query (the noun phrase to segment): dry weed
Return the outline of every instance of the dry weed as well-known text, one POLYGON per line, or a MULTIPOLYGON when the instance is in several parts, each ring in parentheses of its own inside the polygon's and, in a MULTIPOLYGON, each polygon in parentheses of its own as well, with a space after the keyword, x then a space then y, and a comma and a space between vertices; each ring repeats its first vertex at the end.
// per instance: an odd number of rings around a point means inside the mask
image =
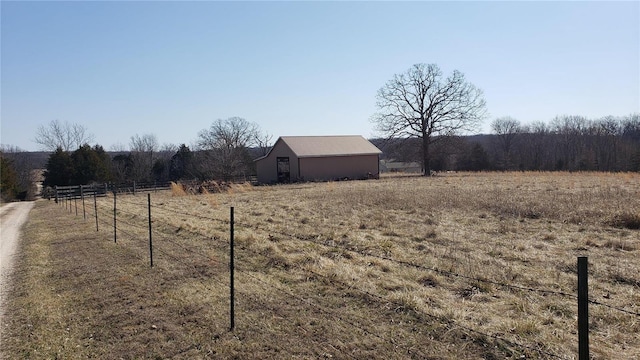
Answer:
POLYGON ((171 192, 173 196, 186 196, 187 194, 182 185, 173 182, 170 183, 171 192))

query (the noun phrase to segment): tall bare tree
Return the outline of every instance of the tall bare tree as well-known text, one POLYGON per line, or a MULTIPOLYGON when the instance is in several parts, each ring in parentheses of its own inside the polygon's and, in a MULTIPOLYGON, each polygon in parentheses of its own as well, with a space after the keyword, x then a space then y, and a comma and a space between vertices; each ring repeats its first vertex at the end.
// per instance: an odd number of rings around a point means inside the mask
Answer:
POLYGON ((137 134, 130 138, 130 147, 131 153, 130 157, 131 163, 131 175, 134 181, 150 181, 152 178, 152 171, 156 154, 158 150, 159 146, 157 138, 154 134, 144 134, 141 136, 137 134))
POLYGON ((538 120, 526 125, 521 125, 521 135, 523 135, 523 141, 516 147, 520 147, 520 151, 525 170, 549 170, 553 169, 552 162, 552 157, 549 152, 553 152, 549 143, 550 139, 549 138, 550 132, 546 123, 538 120))
POLYGON ((175 144, 167 143, 163 143, 159 148, 156 154, 153 165, 152 171, 154 180, 157 181, 168 181, 170 176, 170 172, 171 158, 175 155, 179 148, 175 144))
POLYGON ((400 137, 400 138, 413 137, 421 139, 422 162, 425 176, 430 174, 430 146, 437 141, 463 132, 476 130, 479 123, 484 117, 486 113, 486 105, 482 91, 467 81, 461 72, 454 70, 448 77, 444 78, 438 66, 434 64, 415 64, 404 73, 395 75, 377 92, 377 103, 378 111, 372 118, 378 129, 389 138, 400 137))
POLYGON ((254 146, 256 146, 260 156, 268 155, 267 154, 270 150, 272 146, 272 142, 273 136, 270 134, 257 131, 254 137, 254 146))
POLYGON ((52 120, 47 126, 41 125, 38 128, 34 140, 43 150, 52 152, 59 148, 67 152, 74 150, 94 140, 93 134, 90 134, 85 126, 79 124, 66 122, 62 123, 58 120, 52 120))
POLYGON ((248 149, 253 146, 265 146, 265 143, 269 141, 269 135, 262 135, 258 125, 239 117, 232 117, 224 120, 220 119, 213 122, 209 129, 202 130, 198 136, 198 146, 200 150, 203 150, 207 157, 206 162, 202 163, 201 171, 207 177, 220 178, 226 180, 239 176, 246 175, 250 172, 252 163, 248 149))
POLYGON ((141 136, 136 134, 130 138, 130 150, 133 152, 153 153, 158 150, 159 144, 157 138, 154 134, 144 134, 141 136))
POLYGON ((556 156, 557 154, 556 167, 557 170, 580 170, 580 154, 583 147, 588 130, 591 125, 591 121, 584 116, 576 115, 560 115, 551 120, 549 127, 561 140, 556 146, 556 156))
POLYGON ((505 170, 510 170, 512 167, 512 163, 511 154, 514 141, 517 135, 521 133, 522 129, 520 122, 512 117, 507 116, 498 118, 492 121, 491 126, 492 130, 497 136, 497 140, 502 156, 500 163, 501 163, 501 168, 505 170))

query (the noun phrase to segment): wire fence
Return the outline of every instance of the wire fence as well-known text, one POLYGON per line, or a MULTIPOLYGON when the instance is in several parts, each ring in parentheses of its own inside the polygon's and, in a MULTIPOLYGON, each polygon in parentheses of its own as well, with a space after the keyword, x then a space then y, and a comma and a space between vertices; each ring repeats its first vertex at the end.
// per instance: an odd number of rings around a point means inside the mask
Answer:
MULTIPOLYGON (((213 292, 208 280, 223 288, 230 286, 229 282, 222 279, 219 272, 212 272, 210 268, 216 259, 216 268, 221 269, 223 265, 220 260, 233 264, 234 257, 242 263, 250 263, 252 259, 270 256, 245 246, 241 247, 243 253, 233 256, 233 229, 229 240, 220 235, 234 226, 296 241, 305 242, 330 249, 347 252, 353 256, 378 259, 403 267, 434 273, 450 278, 458 278, 468 282, 489 284, 505 290, 535 293, 542 296, 551 295, 582 301, 633 317, 640 317, 639 312, 587 298, 581 300, 580 296, 566 290, 537 288, 472 276, 404 260, 347 245, 324 241, 320 237, 275 230, 258 225, 234 221, 233 216, 228 219, 215 218, 164 204, 152 204, 150 193, 147 204, 142 203, 138 197, 117 195, 113 193, 113 205, 101 200, 99 206, 95 195, 86 200, 82 191, 79 198, 70 195, 58 202, 70 213, 79 216, 78 204, 82 203, 82 211, 85 221, 95 217, 96 230, 100 232, 100 224, 105 229, 113 230, 114 242, 118 241, 118 233, 134 250, 135 257, 144 260, 147 248, 144 244, 146 229, 149 235, 149 253, 146 257, 153 267, 153 251, 157 251, 167 264, 172 263, 190 271, 203 288, 213 292), (215 231, 206 233, 201 231, 154 220, 152 213, 161 212, 167 216, 178 215, 215 224, 215 231), (116 199, 130 208, 118 208, 116 199), (152 233, 157 241, 151 245, 152 233), (86 204, 90 199, 94 203, 86 204), (131 209, 138 208, 139 212, 131 209)), ((262 279, 270 275, 263 273, 258 274, 242 265, 237 271, 243 280, 258 284, 267 291, 273 291, 297 301, 299 306, 306 307, 355 329, 365 335, 373 337, 393 348, 402 348, 407 354, 423 357, 428 356, 410 344, 399 344, 397 340, 371 330, 368 318, 355 316, 345 317, 336 314, 331 307, 308 299, 297 293, 294 287, 274 286, 275 282, 262 279)), ((539 344, 532 345, 504 337, 500 332, 489 333, 457 322, 448 317, 422 311, 414 311, 414 316, 436 322, 447 328, 456 328, 481 337, 493 339, 510 348, 530 351, 551 358, 566 358, 539 344)), ((365 289, 355 283, 348 283, 335 277, 324 275, 301 264, 289 264, 315 281, 330 285, 347 296, 355 291, 368 301, 387 304, 396 309, 404 308, 405 304, 393 299, 365 289)), ((254 294, 245 290, 239 290, 240 295, 275 312, 282 310, 261 300, 254 294)), ((231 329, 234 321, 233 306, 235 289, 231 286, 231 329)), ((229 268, 233 285, 234 268, 232 264, 229 268)), ((353 357, 348 353, 343 354, 348 357, 353 357)), ((580 358, 584 356, 581 351, 580 358)))
POLYGON ((47 199, 52 197, 56 200, 67 198, 79 198, 83 196, 92 196, 95 194, 100 197, 105 196, 109 193, 135 194, 139 192, 155 192, 169 189, 173 186, 177 186, 183 189, 186 193, 197 194, 216 192, 223 192, 230 187, 231 184, 246 183, 257 184, 257 176, 239 176, 231 177, 223 181, 216 181, 180 180, 175 182, 169 181, 154 181, 140 182, 136 181, 113 183, 96 183, 84 185, 55 186, 53 189, 53 194, 46 195, 47 199))
POLYGON ((448 277, 455 277, 475 281, 473 282, 484 283, 499 286, 505 288, 547 294, 551 294, 568 297, 577 298, 577 295, 562 291, 547 289, 539 289, 518 285, 509 284, 479 277, 475 277, 437 268, 414 263, 408 261, 400 260, 387 256, 373 253, 369 251, 355 249, 351 247, 338 245, 334 243, 328 243, 320 241, 315 241, 307 236, 303 236, 276 231, 258 226, 254 225, 247 225, 239 224, 247 228, 265 231, 269 231, 271 233, 305 242, 309 242, 321 246, 349 252, 363 256, 375 258, 391 262, 400 265, 433 272, 448 277))

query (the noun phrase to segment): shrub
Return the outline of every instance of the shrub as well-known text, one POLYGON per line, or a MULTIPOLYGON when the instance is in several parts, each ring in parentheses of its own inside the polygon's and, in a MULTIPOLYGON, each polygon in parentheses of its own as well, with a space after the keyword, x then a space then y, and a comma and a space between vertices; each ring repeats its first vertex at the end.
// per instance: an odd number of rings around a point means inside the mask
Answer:
POLYGON ((615 227, 636 230, 640 229, 640 213, 624 212, 614 216, 613 219, 608 221, 608 225, 615 227))
POLYGON ((182 186, 182 185, 172 182, 170 183, 171 191, 173 196, 184 196, 187 194, 182 186))

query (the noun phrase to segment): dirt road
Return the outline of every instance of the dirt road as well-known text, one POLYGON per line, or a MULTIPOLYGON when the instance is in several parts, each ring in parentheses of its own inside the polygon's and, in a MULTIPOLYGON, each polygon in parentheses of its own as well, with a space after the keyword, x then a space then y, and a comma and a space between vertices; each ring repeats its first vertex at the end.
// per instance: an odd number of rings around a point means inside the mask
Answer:
MULTIPOLYGON (((11 273, 14 255, 18 247, 18 240, 22 226, 28 218, 28 215, 35 202, 17 202, 10 203, 0 207, 0 341, 2 337, 4 309, 4 304, 7 288, 9 276, 11 273)), ((0 343, 0 349, 2 348, 0 343)))

